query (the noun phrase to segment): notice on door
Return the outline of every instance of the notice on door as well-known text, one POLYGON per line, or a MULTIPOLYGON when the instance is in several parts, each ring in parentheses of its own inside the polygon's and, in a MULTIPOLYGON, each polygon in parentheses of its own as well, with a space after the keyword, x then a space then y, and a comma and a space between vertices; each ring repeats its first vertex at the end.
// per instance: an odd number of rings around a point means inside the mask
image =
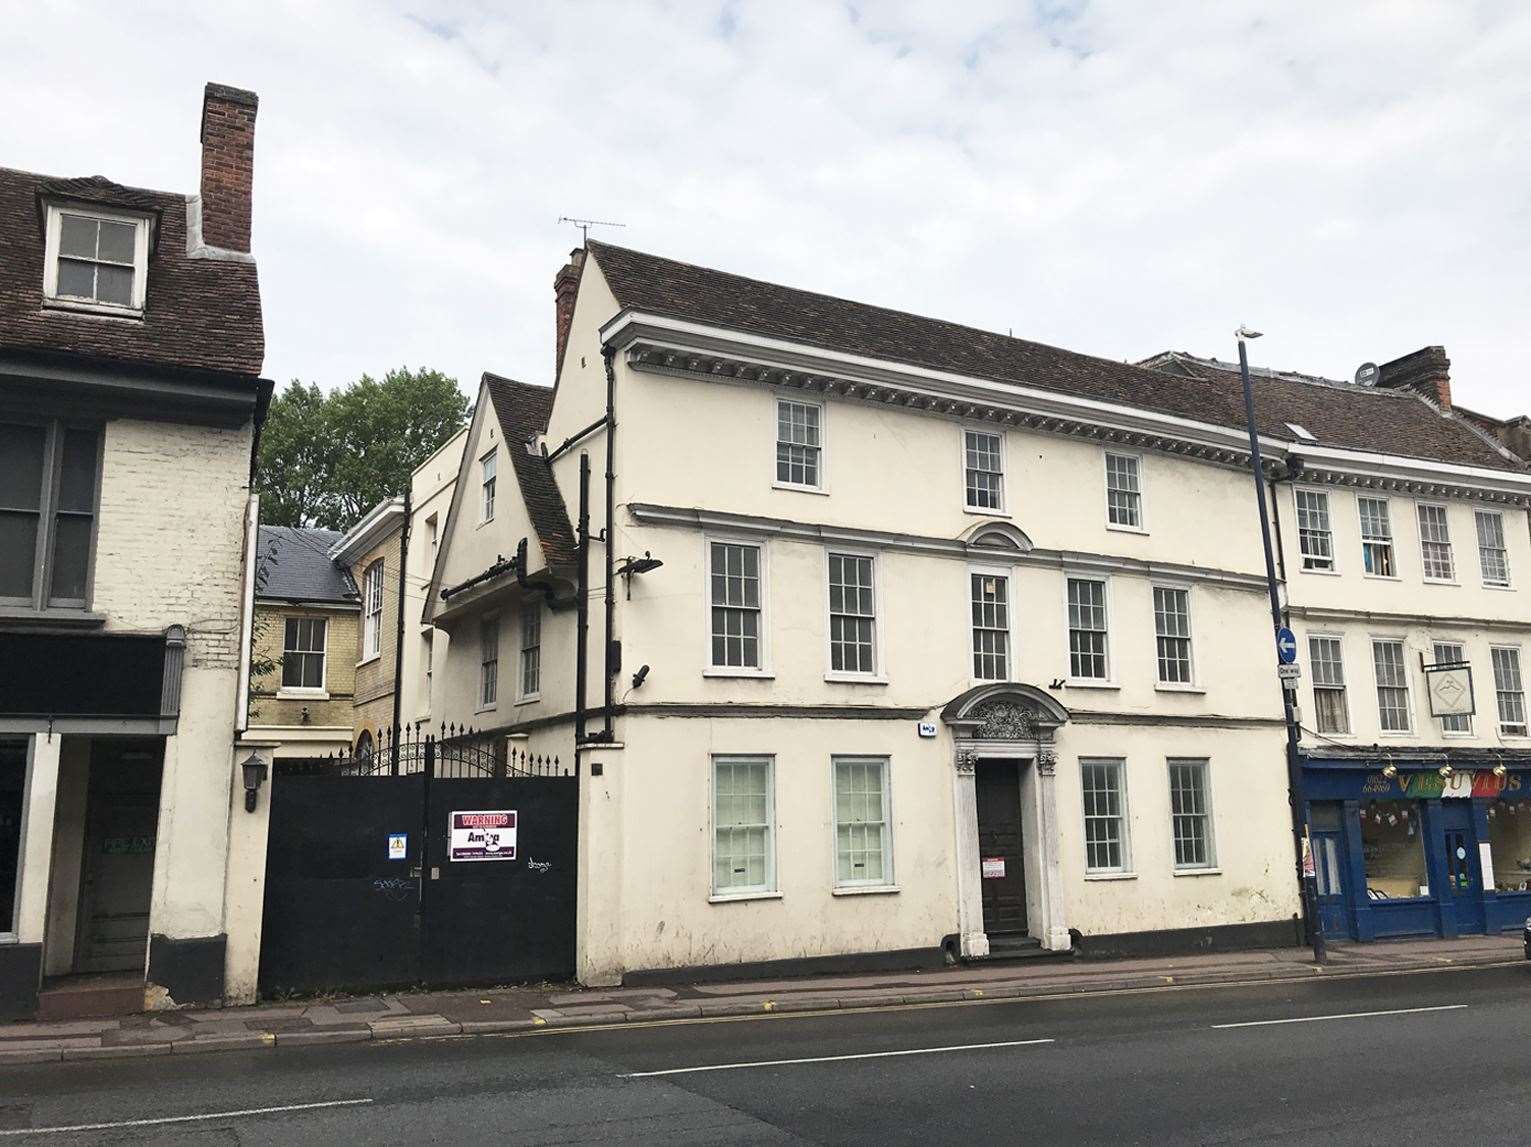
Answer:
POLYGON ((981 863, 982 879, 1000 879, 1006 876, 1006 859, 1002 857, 983 857, 981 863))
POLYGON ((516 859, 517 813, 513 810, 474 810, 451 812, 449 847, 449 860, 453 862, 512 860, 516 859))

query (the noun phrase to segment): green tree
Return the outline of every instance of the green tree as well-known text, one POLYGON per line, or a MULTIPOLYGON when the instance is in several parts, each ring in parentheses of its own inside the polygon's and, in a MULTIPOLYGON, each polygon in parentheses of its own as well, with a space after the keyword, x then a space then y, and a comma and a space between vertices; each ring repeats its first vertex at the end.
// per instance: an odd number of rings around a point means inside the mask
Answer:
POLYGON ((268 524, 346 529, 377 502, 405 491, 412 471, 464 425, 468 404, 454 379, 434 370, 390 370, 380 381, 367 375, 327 394, 295 380, 272 401, 262 436, 257 487, 262 496, 262 521, 268 524))

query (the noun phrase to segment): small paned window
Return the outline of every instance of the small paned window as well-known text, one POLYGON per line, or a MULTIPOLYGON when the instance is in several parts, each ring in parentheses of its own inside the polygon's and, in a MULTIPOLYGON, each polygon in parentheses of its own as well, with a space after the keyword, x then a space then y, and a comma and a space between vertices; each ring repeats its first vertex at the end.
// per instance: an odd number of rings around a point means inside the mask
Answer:
POLYGON ((323 689, 325 682, 325 657, 327 622, 322 618, 300 618, 290 617, 285 619, 282 665, 282 687, 292 689, 323 689))
POLYGON ((1140 477, 1140 460, 1137 456, 1106 453, 1105 458, 1107 493, 1108 525, 1136 529, 1142 529, 1142 515, 1140 477))
POLYGON ((0 423, 0 602, 35 609, 81 609, 87 603, 92 558, 100 431, 55 423, 0 423))
POLYGON ((1496 691, 1500 731, 1502 735, 1524 737, 1528 732, 1526 703, 1520 661, 1520 650, 1516 647, 1494 647, 1491 651, 1496 691))
POLYGON ((884 886, 893 882, 891 829, 889 815, 886 758, 858 758, 834 759, 834 806, 836 833, 836 884, 841 887, 863 885, 884 886))
POLYGON ((1333 570, 1334 566, 1332 531, 1330 521, 1328 496, 1326 492, 1300 489, 1295 492, 1300 550, 1303 570, 1333 570))
POLYGON ((1009 626, 1008 578, 1000 574, 972 572, 970 577, 973 656, 973 676, 979 680, 1008 680, 1009 626))
POLYGON ((368 658, 381 654, 383 589, 385 566, 383 559, 379 559, 366 568, 364 575, 363 596, 363 657, 368 658))
POLYGON ((497 448, 480 458, 481 476, 481 522, 488 522, 494 519, 497 476, 497 448))
POLYGON ((1000 435, 981 431, 969 430, 964 432, 965 490, 965 504, 969 509, 1003 511, 1004 505, 1003 443, 1000 435))
POLYGON ((141 311, 144 299, 144 281, 147 258, 147 219, 101 215, 70 209, 52 208, 49 214, 49 258, 45 269, 44 292, 48 299, 105 308, 141 311))
POLYGON ((870 674, 876 673, 876 618, 873 558, 868 556, 830 553, 828 557, 828 573, 830 645, 830 668, 835 673, 870 674))
POLYGON ((1124 764, 1121 760, 1081 760, 1081 771, 1087 872, 1107 873, 1128 871, 1130 864, 1125 813, 1124 764))
POLYGON ((822 423, 822 408, 816 404, 779 399, 777 407, 776 480, 783 484, 816 488, 821 487, 822 423))
POLYGON ((769 757, 717 757, 713 763, 713 893, 722 895, 774 891, 773 765, 769 757))
POLYGON ((480 627, 481 668, 480 674, 479 707, 484 709, 497 704, 498 681, 499 615, 492 615, 482 619, 480 627))
POLYGON ((1455 579, 1454 562, 1449 532, 1447 509, 1444 505, 1419 504, 1418 515, 1424 576, 1426 580, 1451 581, 1455 579))
MULTIPOLYGON (((1433 642, 1433 660, 1438 664, 1463 662, 1465 658, 1464 647, 1460 642, 1433 642)), ((1464 734, 1472 732, 1472 716, 1467 714, 1448 714, 1439 718, 1443 732, 1464 734)))
POLYGON ((1510 574, 1502 513, 1494 511, 1476 511, 1475 522, 1482 580, 1485 585, 1502 587, 1510 585, 1510 574))
POLYGON ((1107 680, 1109 676, 1108 651, 1108 626, 1105 582, 1094 579, 1069 578, 1067 584, 1070 668, 1070 677, 1082 680, 1107 680))
POLYGON ((1381 498, 1359 497, 1358 502, 1362 543, 1364 572, 1376 576, 1391 577, 1396 575, 1393 541, 1388 500, 1381 498))
POLYGON ((1174 864, 1177 869, 1211 868, 1215 865, 1210 797, 1208 790, 1208 762, 1204 760, 1173 760, 1169 761, 1173 842, 1175 857, 1174 864))
POLYGON ((1318 732, 1322 734, 1349 735, 1350 727, 1341 639, 1333 636, 1311 636, 1309 640, 1310 660, 1315 701, 1315 719, 1318 732))
POLYGON ((716 668, 761 668, 761 615, 762 611, 760 546, 712 541, 710 548, 711 665, 716 668))
POLYGON ((519 681, 520 697, 524 699, 540 695, 540 648, 542 619, 540 602, 534 599, 523 604, 520 616, 520 674, 519 681))
POLYGON ((1404 646, 1400 640, 1373 640, 1373 649, 1380 727, 1383 732, 1410 732, 1411 724, 1404 646))
POLYGON ((1157 652, 1158 680, 1164 684, 1190 684, 1192 680, 1192 657, 1189 609, 1189 591, 1183 588, 1153 587, 1157 652))

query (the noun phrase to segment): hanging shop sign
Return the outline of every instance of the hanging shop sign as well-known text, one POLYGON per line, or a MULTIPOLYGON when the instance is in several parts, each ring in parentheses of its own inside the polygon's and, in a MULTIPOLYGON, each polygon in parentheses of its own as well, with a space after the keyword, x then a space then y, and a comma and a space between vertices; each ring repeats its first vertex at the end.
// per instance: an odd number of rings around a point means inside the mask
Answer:
POLYGON ((1471 667, 1464 663, 1440 663, 1423 665, 1432 717, 1455 716, 1470 716, 1475 714, 1475 706, 1471 667))
POLYGON ((1378 772, 1368 776, 1363 791, 1364 795, 1382 798, 1413 799, 1445 799, 1494 798, 1506 793, 1531 792, 1531 785, 1527 785, 1521 775, 1513 773, 1498 777, 1492 770, 1458 770, 1444 778, 1436 772, 1400 773, 1391 779, 1378 772))
POLYGON ((449 860, 453 862, 462 861, 495 861, 516 859, 517 813, 513 810, 472 810, 451 812, 449 840, 449 860))

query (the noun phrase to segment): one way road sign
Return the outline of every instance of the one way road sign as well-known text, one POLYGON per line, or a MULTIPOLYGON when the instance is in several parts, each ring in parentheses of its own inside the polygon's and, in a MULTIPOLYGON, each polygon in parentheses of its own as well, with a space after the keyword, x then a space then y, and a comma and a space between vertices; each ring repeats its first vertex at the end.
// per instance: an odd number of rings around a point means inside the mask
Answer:
POLYGON ((1289 628, 1282 627, 1276 630, 1276 646, 1279 659, 1282 664, 1293 664, 1297 658, 1297 644, 1295 636, 1289 628))

